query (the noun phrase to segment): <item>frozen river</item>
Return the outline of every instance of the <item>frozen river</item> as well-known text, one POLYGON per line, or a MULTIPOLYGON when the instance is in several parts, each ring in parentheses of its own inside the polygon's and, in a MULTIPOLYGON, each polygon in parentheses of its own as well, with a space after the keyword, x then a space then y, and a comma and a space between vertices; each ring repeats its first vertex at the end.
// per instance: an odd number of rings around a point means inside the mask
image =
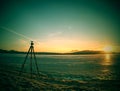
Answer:
MULTIPOLYGON (((120 55, 116 54, 96 54, 92 55, 36 55, 37 59, 38 67, 39 67, 39 71, 47 74, 55 78, 65 79, 80 80, 120 80, 120 60, 120 55)), ((22 63, 23 64, 26 54, 1 54, 0 57, 0 62, 1 68, 6 68, 10 70, 18 70, 18 72, 21 68, 22 63)), ((28 58, 26 64, 25 62, 24 72, 30 72, 30 58, 28 58)), ((33 71, 36 72, 35 66, 33 61, 33 71)))

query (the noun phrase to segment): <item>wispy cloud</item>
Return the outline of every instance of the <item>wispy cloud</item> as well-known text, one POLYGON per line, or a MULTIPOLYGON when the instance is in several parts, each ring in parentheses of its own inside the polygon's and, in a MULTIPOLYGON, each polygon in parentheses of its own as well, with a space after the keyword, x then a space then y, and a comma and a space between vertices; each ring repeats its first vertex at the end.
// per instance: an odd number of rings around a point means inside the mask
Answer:
POLYGON ((48 36, 53 37, 59 36, 63 33, 60 31, 56 32, 54 32, 49 34, 48 36))

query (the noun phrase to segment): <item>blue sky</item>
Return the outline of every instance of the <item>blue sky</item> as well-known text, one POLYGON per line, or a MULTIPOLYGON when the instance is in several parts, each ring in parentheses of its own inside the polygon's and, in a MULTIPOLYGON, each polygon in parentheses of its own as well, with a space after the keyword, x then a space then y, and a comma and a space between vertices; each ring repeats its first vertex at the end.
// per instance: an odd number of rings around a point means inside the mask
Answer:
POLYGON ((43 51, 62 52, 68 52, 72 50, 101 50, 105 48, 103 47, 110 46, 116 51, 119 51, 120 44, 119 33, 120 26, 119 25, 120 18, 119 17, 120 14, 119 9, 119 2, 115 0, 116 1, 100 0, 2 0, 4 1, 0 1, 1 2, 1 6, 0 13, 1 11, 0 22, 0 36, 1 44, 0 48, 3 49, 11 50, 12 49, 21 51, 25 51, 28 49, 30 40, 34 40, 36 45, 36 50, 39 51, 43 51))

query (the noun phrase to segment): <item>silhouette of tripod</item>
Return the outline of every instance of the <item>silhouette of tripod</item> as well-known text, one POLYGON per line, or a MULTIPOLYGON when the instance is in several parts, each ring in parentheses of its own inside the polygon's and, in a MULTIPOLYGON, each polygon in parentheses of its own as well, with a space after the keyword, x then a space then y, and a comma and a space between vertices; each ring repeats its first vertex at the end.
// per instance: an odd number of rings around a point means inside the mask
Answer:
POLYGON ((23 70, 26 62, 29 55, 30 53, 30 76, 32 79, 33 75, 33 66, 32 68, 33 64, 33 58, 35 62, 35 64, 37 71, 38 77, 39 75, 39 71, 36 58, 34 51, 34 46, 32 45, 34 45, 33 41, 31 41, 31 45, 28 51, 24 61, 22 65, 21 70, 19 74, 19 77, 23 72, 23 70))

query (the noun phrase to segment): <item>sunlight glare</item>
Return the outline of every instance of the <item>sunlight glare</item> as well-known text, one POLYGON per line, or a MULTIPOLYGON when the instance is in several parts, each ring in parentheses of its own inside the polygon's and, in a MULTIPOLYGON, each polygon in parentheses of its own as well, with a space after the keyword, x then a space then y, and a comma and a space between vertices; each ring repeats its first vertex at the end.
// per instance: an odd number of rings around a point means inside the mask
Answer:
POLYGON ((105 46, 103 50, 107 53, 109 53, 113 51, 113 50, 112 46, 105 46))

